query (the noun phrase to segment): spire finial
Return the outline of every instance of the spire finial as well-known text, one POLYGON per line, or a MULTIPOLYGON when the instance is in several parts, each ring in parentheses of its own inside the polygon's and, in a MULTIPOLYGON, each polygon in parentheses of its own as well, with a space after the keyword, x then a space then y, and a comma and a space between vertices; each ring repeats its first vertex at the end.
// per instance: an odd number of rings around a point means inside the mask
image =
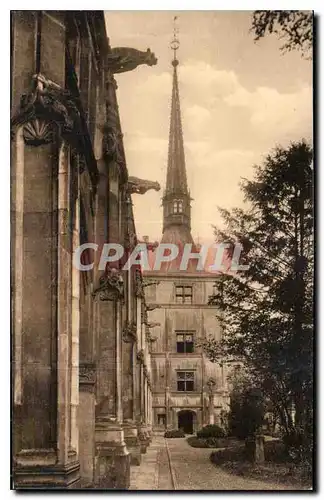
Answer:
POLYGON ((178 35, 179 31, 176 22, 178 18, 177 16, 174 16, 173 23, 173 38, 170 46, 174 53, 174 58, 172 62, 172 63, 174 67, 178 65, 179 62, 178 61, 176 57, 176 53, 179 48, 180 44, 179 40, 178 39, 178 35))

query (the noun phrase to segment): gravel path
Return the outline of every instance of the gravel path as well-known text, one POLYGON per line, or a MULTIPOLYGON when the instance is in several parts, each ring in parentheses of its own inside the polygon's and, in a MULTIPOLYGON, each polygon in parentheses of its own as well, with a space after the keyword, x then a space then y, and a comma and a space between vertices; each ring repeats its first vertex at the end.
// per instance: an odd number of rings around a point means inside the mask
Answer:
POLYGON ((250 490, 292 490, 295 488, 272 483, 259 481, 259 480, 240 477, 226 472, 209 461, 209 457, 212 450, 210 449, 193 448, 188 444, 186 439, 168 439, 168 446, 170 451, 172 466, 175 473, 176 481, 176 488, 179 490, 239 490, 243 491, 250 490))
POLYGON ((205 449, 193 448, 188 444, 186 439, 180 438, 166 440, 160 436, 154 437, 151 446, 147 449, 147 453, 142 455, 141 466, 131 466, 131 483, 130 490, 174 490, 169 463, 168 452, 170 458, 176 490, 194 490, 198 491, 211 490, 237 490, 241 491, 262 490, 295 490, 293 486, 284 486, 280 484, 267 482, 241 477, 224 471, 210 462, 209 457, 212 449, 205 449))

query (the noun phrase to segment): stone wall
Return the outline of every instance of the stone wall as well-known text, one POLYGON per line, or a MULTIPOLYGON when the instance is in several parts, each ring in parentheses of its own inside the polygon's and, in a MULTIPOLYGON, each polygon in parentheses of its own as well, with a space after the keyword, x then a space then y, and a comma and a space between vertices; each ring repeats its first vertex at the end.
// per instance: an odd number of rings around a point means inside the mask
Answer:
POLYGON ((110 53, 103 12, 13 11, 12 16, 12 142, 11 179, 12 205, 12 271, 13 419, 13 487, 17 489, 34 488, 75 488, 86 487, 128 489, 131 463, 138 464, 149 443, 151 418, 150 347, 141 311, 145 304, 141 273, 122 271, 121 264, 97 270, 103 243, 117 242, 132 250, 137 242, 116 95, 116 82, 107 60, 110 53), (89 242, 97 244, 97 251, 86 249, 80 258, 83 266, 95 264, 84 271, 75 267, 74 253, 80 245, 89 242))

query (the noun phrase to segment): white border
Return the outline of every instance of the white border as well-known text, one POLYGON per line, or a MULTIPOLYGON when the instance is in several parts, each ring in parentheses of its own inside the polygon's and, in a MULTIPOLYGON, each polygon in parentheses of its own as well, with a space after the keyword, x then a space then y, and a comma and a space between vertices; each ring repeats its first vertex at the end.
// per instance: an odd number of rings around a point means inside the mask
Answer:
MULTIPOLYGON (((9 276, 10 262, 9 229, 10 199, 9 188, 10 184, 9 167, 10 163, 8 126, 10 107, 9 103, 10 87, 9 77, 10 63, 10 37, 9 8, 3 7, 0 14, 1 58, 1 122, 2 132, 1 137, 0 198, 1 208, 0 212, 1 222, 1 284, 1 325, 2 343, 0 351, 1 381, 1 397, 0 454, 0 478, 1 498, 6 498, 14 493, 9 491, 10 464, 10 419, 9 415, 10 397, 10 340, 9 333, 10 329, 9 276)), ((318 32, 321 31, 322 23, 320 17, 323 12, 323 3, 319 1, 312 2, 298 1, 273 1, 270 6, 268 1, 212 1, 202 0, 195 2, 191 0, 179 1, 125 1, 116 0, 84 2, 79 0, 68 2, 69 10, 91 9, 96 10, 237 10, 274 9, 299 9, 308 10, 313 9, 319 17, 318 24, 318 32)), ((324 175, 317 174, 317 201, 318 205, 317 238, 318 257, 317 262, 317 288, 321 283, 323 269, 319 261, 323 260, 324 247, 320 245, 320 235, 324 235, 324 217, 320 217, 323 203, 321 199, 324 195, 324 175)), ((25 1, 12 1, 10 7, 15 10, 32 9, 65 10, 67 6, 67 1, 57 0, 53 3, 45 0, 26 4, 25 1)), ((323 66, 323 53, 321 39, 318 33, 318 52, 317 69, 319 73, 317 86, 319 92, 323 66)), ((322 330, 322 315, 318 319, 317 337, 319 349, 317 363, 321 368, 320 357, 323 361, 323 342, 320 342, 322 330)), ((321 130, 319 126, 322 117, 323 109, 320 98, 315 106, 319 107, 318 114, 317 146, 324 143, 321 130)), ((323 400, 319 392, 324 369, 320 368, 317 375, 318 405, 319 416, 323 414, 322 409, 323 400)), ((324 310, 323 295, 317 292, 317 309, 320 313, 324 310)), ((318 418, 317 438, 321 438, 321 419, 318 418)), ((318 457, 323 457, 322 438, 318 447, 318 457)), ((322 464, 319 464, 318 479, 322 477, 322 464)), ((317 164, 317 171, 320 167, 318 153, 317 164)))

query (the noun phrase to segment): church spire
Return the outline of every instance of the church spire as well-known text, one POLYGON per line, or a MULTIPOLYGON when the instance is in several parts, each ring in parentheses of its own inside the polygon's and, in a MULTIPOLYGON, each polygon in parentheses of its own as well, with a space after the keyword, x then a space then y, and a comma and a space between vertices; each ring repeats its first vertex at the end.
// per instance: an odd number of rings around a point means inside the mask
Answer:
MULTIPOLYGON (((167 173, 166 186, 163 199, 163 208, 164 212, 163 221, 163 235, 162 242, 167 243, 192 243, 193 241, 190 232, 190 194, 188 190, 182 129, 179 90, 177 69, 179 62, 177 58, 177 51, 180 45, 177 35, 176 27, 174 24, 174 36, 171 45, 174 55, 172 62, 173 70, 173 79, 169 141, 167 173)), ((176 16, 173 21, 176 21, 176 16)))

